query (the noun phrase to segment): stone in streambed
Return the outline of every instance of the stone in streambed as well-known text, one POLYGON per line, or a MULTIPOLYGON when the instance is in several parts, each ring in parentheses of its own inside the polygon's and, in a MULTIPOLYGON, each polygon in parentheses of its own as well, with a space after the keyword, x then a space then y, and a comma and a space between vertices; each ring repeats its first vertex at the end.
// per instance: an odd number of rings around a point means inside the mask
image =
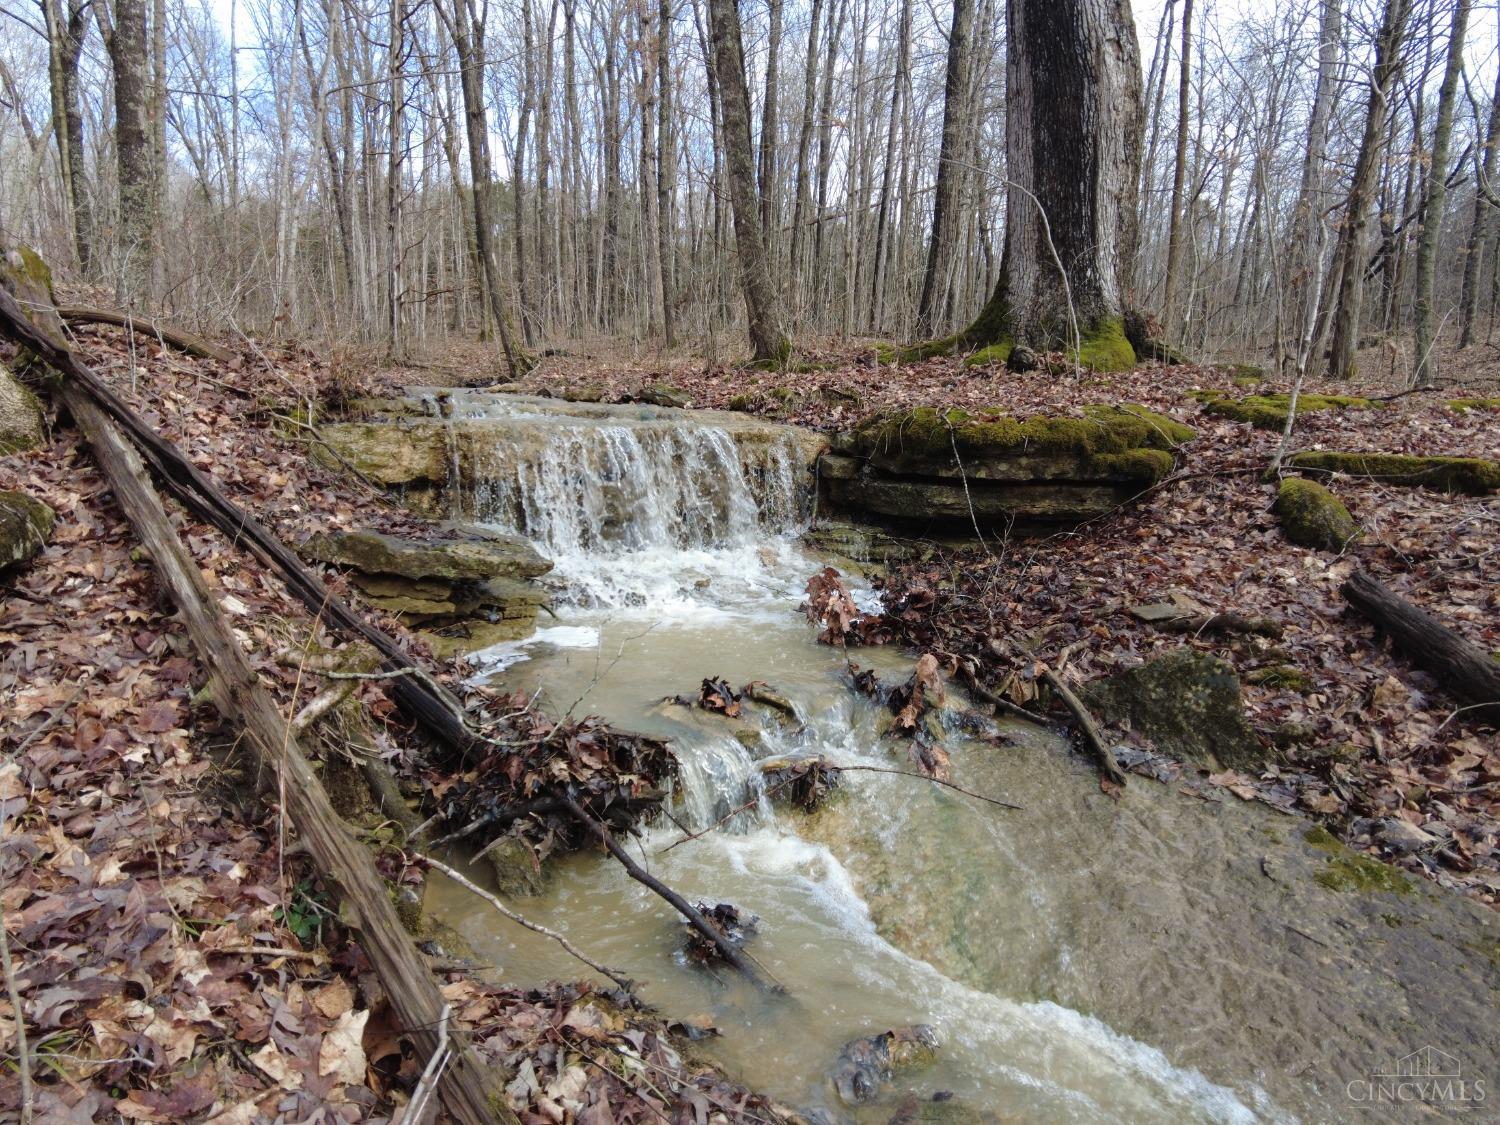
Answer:
POLYGON ((1079 693, 1084 703, 1104 720, 1127 726, 1153 741, 1159 749, 1180 759, 1213 767, 1258 768, 1271 756, 1261 745, 1243 712, 1240 681, 1231 666, 1218 658, 1183 646, 1143 665, 1085 684, 1079 693))
POLYGON ((897 1072, 929 1065, 933 1062, 940 1044, 935 1030, 928 1025, 916 1024, 853 1040, 843 1048, 832 1072, 833 1081, 841 1100, 850 1105, 868 1102, 876 1098, 884 1087, 892 1081, 897 1072))

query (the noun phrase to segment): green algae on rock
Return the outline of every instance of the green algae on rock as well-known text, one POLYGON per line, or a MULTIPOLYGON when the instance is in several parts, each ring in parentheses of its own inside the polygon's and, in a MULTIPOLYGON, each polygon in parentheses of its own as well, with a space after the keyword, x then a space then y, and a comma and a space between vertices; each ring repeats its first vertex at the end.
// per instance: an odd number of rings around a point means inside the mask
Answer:
POLYGON ((1322 825, 1311 827, 1304 835, 1304 840, 1313 847, 1328 854, 1323 867, 1314 874, 1314 881, 1328 889, 1341 892, 1386 893, 1409 895, 1414 889, 1410 880, 1396 868, 1365 855, 1352 851, 1322 825))
POLYGON ((1273 508, 1288 539, 1297 545, 1340 553, 1360 532, 1359 526, 1350 514, 1346 506, 1328 489, 1314 482, 1298 478, 1287 478, 1282 481, 1273 508))
POLYGON ((1476 457, 1416 456, 1400 454, 1356 452, 1308 451, 1294 454, 1285 461, 1286 467, 1301 471, 1335 473, 1378 480, 1387 483, 1481 496, 1500 488, 1500 462, 1476 457))

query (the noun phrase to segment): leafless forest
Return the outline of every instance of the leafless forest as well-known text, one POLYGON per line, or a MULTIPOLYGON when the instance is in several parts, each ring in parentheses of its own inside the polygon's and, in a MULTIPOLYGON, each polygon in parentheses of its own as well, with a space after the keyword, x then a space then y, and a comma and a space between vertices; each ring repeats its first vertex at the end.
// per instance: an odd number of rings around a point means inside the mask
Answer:
MULTIPOLYGON (((997 284, 1019 137, 1007 137, 1008 33, 1022 24, 996 0, 633 0, 19 0, 6 0, 0 50, 0 196, 7 235, 36 246, 67 280, 105 286, 125 305, 249 333, 360 343, 399 355, 448 336, 494 339, 508 355, 585 335, 682 346, 725 358, 744 351, 746 281, 778 305, 775 329, 795 339, 863 336, 905 342, 950 334, 972 322, 997 284)), ((1139 234, 1123 244, 1124 303, 1154 316, 1165 339, 1189 352, 1348 374, 1356 349, 1381 341, 1411 380, 1431 379, 1432 340, 1487 342, 1500 292, 1492 182, 1500 124, 1493 10, 1462 0, 1291 0, 1237 16, 1201 0, 1171 0, 1147 13, 1119 5, 1107 34, 1140 35, 1138 110, 1115 125, 1140 171, 1129 197, 1139 234)), ((1041 30, 1031 50, 1047 68, 1077 66, 1041 30)))

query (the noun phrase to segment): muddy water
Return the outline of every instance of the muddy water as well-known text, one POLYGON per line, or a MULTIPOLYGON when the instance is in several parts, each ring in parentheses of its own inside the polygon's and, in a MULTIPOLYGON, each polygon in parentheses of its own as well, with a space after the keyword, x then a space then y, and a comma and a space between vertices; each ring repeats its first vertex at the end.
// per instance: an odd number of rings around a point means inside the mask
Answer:
MULTIPOLYGON (((555 419, 489 465, 466 514, 530 533, 557 563, 558 618, 532 640, 483 652, 475 675, 537 693, 544 705, 671 737, 684 769, 672 816, 633 845, 652 870, 692 899, 733 902, 762 920, 749 950, 790 995, 778 998, 682 961, 680 922, 611 861, 583 854, 558 863, 545 893, 518 905, 601 960, 647 982, 642 995, 674 1017, 707 1017, 724 1032, 706 1048, 741 1078, 790 1104, 844 1118, 827 1075, 845 1041, 894 1026, 928 1022, 944 1041, 933 1067, 897 1078, 891 1094, 952 1092, 946 1107, 994 1112, 1001 1120, 1180 1121, 1401 1116, 1350 1103, 1347 1084, 1428 1042, 1462 1057, 1472 1073, 1497 1072, 1492 918, 1421 887, 1405 895, 1342 894, 1315 881, 1328 858, 1301 839, 1305 823, 1247 806, 1212 804, 1139 780, 1118 805, 1100 795, 1092 771, 1055 738, 1009 727, 999 744, 949 732, 955 781, 1024 806, 1006 811, 910 778, 849 771, 840 797, 814 816, 773 809, 759 795, 758 758, 817 753, 843 764, 909 768, 873 705, 849 690, 842 654, 819 644, 797 610, 805 577, 824 564, 794 539, 804 506, 794 474, 752 472, 713 433, 661 435, 656 421, 635 417, 602 437, 586 431, 615 419, 555 419), (752 706, 741 725, 668 702, 709 676, 770 682, 798 706, 800 728, 752 706), (672 845, 749 801, 751 809, 704 838, 672 845), (547 473, 523 450, 554 450, 547 473), (696 489, 689 472, 717 474, 696 489)), ((519 984, 588 973, 554 946, 497 918, 452 885, 432 885, 427 901, 519 984)), ((884 649, 853 654, 891 679, 907 675, 909 658, 884 649)))

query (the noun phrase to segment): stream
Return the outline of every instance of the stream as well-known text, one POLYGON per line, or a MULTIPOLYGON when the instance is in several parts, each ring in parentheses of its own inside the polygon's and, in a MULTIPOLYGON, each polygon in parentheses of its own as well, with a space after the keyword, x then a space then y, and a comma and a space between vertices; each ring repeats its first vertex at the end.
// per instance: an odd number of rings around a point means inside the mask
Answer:
MULTIPOLYGON (((760 918, 748 950, 789 995, 764 994, 727 970, 687 963, 680 919, 608 857, 584 852, 553 861, 545 890, 516 907, 644 984, 641 995, 672 1018, 709 1020, 723 1033, 700 1046, 746 1084, 827 1120, 885 1120, 908 1091, 958 1121, 982 1112, 1020 1121, 1252 1121, 1323 1117, 1348 1075, 1370 1072, 1378 1049, 1403 1047, 1408 1029, 1388 1020, 1344 1036, 1361 1003, 1312 996, 1322 987, 1344 997, 1361 969, 1364 938, 1406 940, 1380 913, 1312 884, 1318 856, 1303 844, 1289 817, 1189 798, 1141 779, 1117 805, 1100 794, 1093 769, 1056 738, 1018 723, 987 740, 948 730, 954 782, 1024 807, 1008 811, 915 778, 847 771, 839 795, 816 814, 773 808, 762 792, 758 758, 818 754, 841 764, 912 770, 902 741, 883 737, 882 709, 850 689, 843 653, 819 643, 799 609, 807 577, 830 562, 846 571, 860 599, 874 599, 857 566, 810 551, 799 539, 812 513, 803 442, 770 426, 749 437, 729 415, 563 405, 513 396, 454 396, 453 424, 490 434, 469 453, 455 515, 527 535, 552 560, 556 611, 531 638, 478 652, 474 677, 537 695, 542 706, 670 738, 682 766, 671 814, 629 845, 645 866, 693 901, 730 902, 760 918), (858 1037, 921 1022, 933 1026, 942 1044, 931 1067, 899 1073, 877 1107, 845 1107, 828 1078, 843 1045, 858 1037), (706 676, 767 681, 796 705, 800 727, 746 701, 742 723, 666 700, 695 696, 706 676), (1286 930, 1293 915, 1299 932, 1343 943, 1321 966, 1286 930), (682 838, 749 804, 720 829, 686 842, 682 838)), ((426 903, 520 986, 587 974, 554 943, 506 923, 456 885, 434 876, 426 903)), ((850 656, 892 682, 910 675, 912 656, 877 647, 850 656)), ((1372 1006, 1386 1004, 1385 983, 1364 981, 1372 1006)), ((1483 1028, 1493 997, 1485 993, 1472 1019, 1483 1028)))

